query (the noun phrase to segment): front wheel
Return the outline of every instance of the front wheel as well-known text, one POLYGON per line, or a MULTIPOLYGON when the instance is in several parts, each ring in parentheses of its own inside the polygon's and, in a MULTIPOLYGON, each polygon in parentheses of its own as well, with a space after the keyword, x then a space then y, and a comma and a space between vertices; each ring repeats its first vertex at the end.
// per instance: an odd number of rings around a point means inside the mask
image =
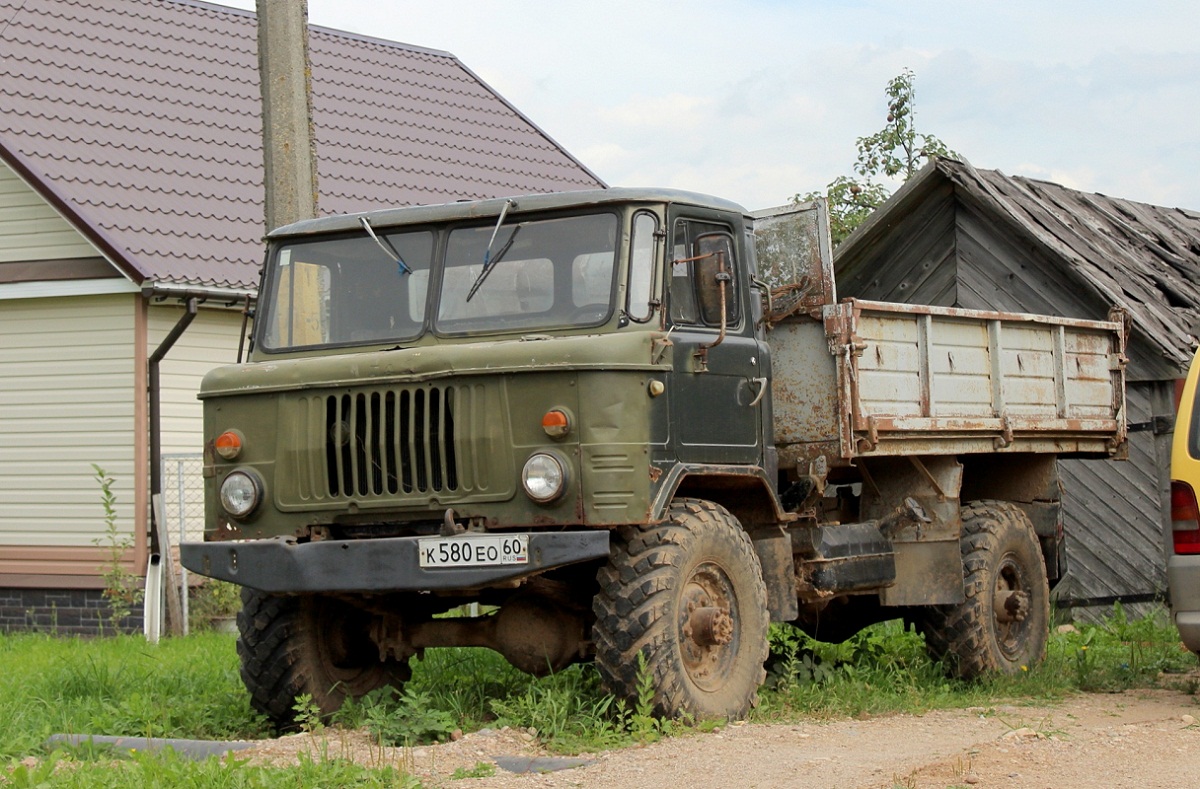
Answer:
POLYGON ((736 518, 721 506, 697 499, 681 499, 671 504, 669 521, 664 524, 622 527, 614 536, 609 563, 598 573, 600 590, 594 599, 596 662, 607 691, 632 702, 637 700, 640 653, 655 687, 655 710, 660 716, 741 719, 757 701, 757 690, 765 678, 764 663, 767 656, 768 613, 765 588, 758 559, 751 542, 736 518))
POLYGON ((939 606, 923 613, 918 621, 931 655, 945 661, 951 674, 970 679, 991 672, 1014 674, 1039 662, 1044 654, 1049 630, 1049 591, 1044 562, 1036 534, 1025 512, 1010 502, 982 501, 963 506, 962 550, 965 600, 957 605, 939 606))
POLYGON ((401 686, 412 675, 407 661, 380 660, 379 651, 368 635, 369 616, 355 607, 334 598, 316 595, 294 596, 270 595, 243 587, 242 594, 243 609, 237 616, 239 635, 237 643, 241 677, 250 694, 252 708, 266 715, 277 728, 290 729, 296 725, 296 698, 307 694, 324 716, 338 710, 347 698, 357 698, 386 685, 401 686))

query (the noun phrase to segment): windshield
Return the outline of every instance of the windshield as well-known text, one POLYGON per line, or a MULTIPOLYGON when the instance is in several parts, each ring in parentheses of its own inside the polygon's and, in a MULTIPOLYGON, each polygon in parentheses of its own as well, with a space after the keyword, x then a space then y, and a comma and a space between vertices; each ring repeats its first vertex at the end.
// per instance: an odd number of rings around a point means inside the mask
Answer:
POLYGON ((606 213, 532 221, 513 221, 439 231, 391 232, 375 227, 383 246, 363 232, 359 235, 294 243, 278 249, 259 320, 263 347, 269 351, 318 346, 410 342, 425 333, 431 320, 436 333, 447 334, 597 326, 609 317, 615 289, 617 215, 606 213), (487 277, 479 280, 493 234, 487 277), (390 244, 411 274, 384 249, 390 244), (444 250, 444 261, 434 261, 435 250, 444 250), (468 294, 478 281, 480 286, 468 301, 468 294))

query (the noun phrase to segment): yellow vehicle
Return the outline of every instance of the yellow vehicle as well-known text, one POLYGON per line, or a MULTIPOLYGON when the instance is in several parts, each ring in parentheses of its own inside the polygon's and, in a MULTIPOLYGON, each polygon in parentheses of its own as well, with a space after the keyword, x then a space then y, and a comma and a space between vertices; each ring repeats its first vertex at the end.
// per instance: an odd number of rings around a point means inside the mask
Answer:
POLYGON ((1175 621, 1185 646, 1200 655, 1200 509, 1195 491, 1200 490, 1200 403, 1197 398, 1200 364, 1193 360, 1182 395, 1174 437, 1171 466, 1172 484, 1171 490, 1172 538, 1167 564, 1170 601, 1175 621))

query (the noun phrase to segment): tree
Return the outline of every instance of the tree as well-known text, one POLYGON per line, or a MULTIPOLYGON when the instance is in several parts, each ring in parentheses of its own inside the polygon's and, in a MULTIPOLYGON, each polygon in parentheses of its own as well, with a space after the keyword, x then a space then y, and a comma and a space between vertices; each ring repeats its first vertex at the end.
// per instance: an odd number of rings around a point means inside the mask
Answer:
POLYGON ((837 245, 891 195, 891 190, 877 179, 881 177, 906 181, 918 171, 925 160, 935 156, 952 157, 957 156, 940 139, 932 135, 918 132, 915 125, 915 73, 906 67, 901 74, 889 81, 885 92, 888 98, 888 112, 885 126, 874 134, 857 139, 858 156, 853 168, 857 176, 839 176, 829 183, 824 192, 811 192, 794 195, 793 202, 804 202, 823 196, 828 202, 833 245, 837 245))

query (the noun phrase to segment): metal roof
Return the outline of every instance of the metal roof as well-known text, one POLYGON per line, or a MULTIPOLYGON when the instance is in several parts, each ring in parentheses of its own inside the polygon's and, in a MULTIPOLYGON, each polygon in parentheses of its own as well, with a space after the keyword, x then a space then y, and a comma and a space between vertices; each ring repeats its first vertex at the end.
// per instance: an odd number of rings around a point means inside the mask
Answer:
MULTIPOLYGON (((0 0, 0 157, 57 208, 136 284, 162 283, 223 288, 254 288, 257 283, 264 221, 259 79, 255 14, 190 0, 0 0)), ((602 181, 450 54, 311 26, 310 53, 321 215, 349 213, 381 207, 605 187, 602 181)))
POLYGON ((835 250, 837 272, 872 266, 889 234, 948 184, 958 200, 968 202, 984 213, 1010 237, 1035 246, 1061 271, 1062 288, 1083 288, 1111 306, 1120 306, 1128 312, 1136 332, 1150 342, 1175 369, 1186 370, 1196 346, 1195 326, 1200 317, 1200 212, 1159 206, 1070 189, 1059 184, 976 168, 965 162, 941 159, 923 168, 835 250))

